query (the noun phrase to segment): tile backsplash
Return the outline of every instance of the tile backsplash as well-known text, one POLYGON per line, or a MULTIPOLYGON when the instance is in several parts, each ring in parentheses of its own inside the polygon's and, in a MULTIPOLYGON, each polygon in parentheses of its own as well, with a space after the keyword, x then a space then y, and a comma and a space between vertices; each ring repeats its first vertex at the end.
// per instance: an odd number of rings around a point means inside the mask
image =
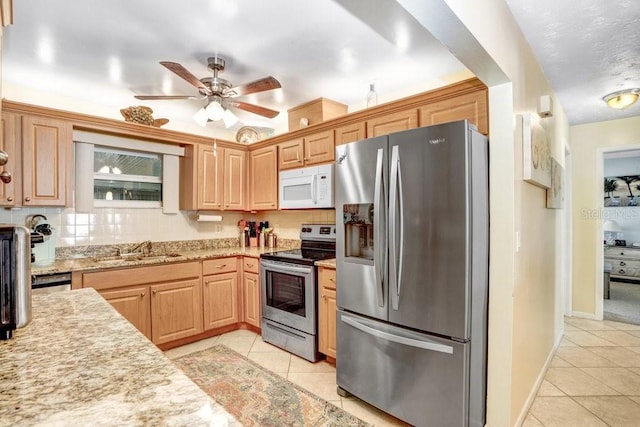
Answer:
POLYGON ((56 247, 103 245, 138 242, 146 240, 159 241, 194 240, 239 237, 237 224, 240 219, 255 221, 269 221, 271 227, 277 228, 279 238, 290 239, 299 239, 299 231, 301 223, 335 223, 335 210, 269 211, 256 213, 242 212, 215 212, 223 218, 221 222, 197 222, 193 211, 182 211, 174 215, 163 214, 161 209, 151 208, 145 209, 135 208, 96 208, 90 213, 76 213, 73 208, 21 208, 0 210, 0 223, 25 225, 26 216, 38 214, 45 215, 54 230, 56 241, 56 247))

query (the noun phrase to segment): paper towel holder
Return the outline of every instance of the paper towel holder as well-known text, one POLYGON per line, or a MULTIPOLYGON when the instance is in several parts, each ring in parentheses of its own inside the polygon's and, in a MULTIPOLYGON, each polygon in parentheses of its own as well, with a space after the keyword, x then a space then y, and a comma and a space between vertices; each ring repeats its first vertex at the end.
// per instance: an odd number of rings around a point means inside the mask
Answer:
POLYGON ((199 222, 221 222, 224 218, 220 215, 215 214, 206 212, 196 211, 194 217, 195 220, 199 222))

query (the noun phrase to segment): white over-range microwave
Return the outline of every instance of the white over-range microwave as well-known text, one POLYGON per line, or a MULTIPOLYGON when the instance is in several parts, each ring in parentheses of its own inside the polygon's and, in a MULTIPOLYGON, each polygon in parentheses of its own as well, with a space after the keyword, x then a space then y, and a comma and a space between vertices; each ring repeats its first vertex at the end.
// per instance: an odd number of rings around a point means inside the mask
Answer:
POLYGON ((280 209, 334 208, 334 164, 322 165, 283 171, 279 172, 279 205, 280 209))

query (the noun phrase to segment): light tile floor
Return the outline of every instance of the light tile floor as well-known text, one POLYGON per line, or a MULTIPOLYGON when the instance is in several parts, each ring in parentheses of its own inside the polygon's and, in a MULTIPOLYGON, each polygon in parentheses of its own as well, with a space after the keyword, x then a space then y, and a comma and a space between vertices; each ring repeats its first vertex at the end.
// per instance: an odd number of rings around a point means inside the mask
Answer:
POLYGON ((640 426, 640 326, 610 321, 599 321, 575 318, 565 318, 565 333, 522 427, 621 426, 640 426))
POLYGON ((334 366, 326 362, 311 363, 263 341, 259 335, 247 330, 237 330, 232 332, 169 350, 165 352, 166 356, 171 359, 197 351, 203 350, 217 344, 222 344, 245 356, 267 369, 306 389, 312 393, 328 401, 363 420, 376 426, 406 426, 406 424, 356 398, 343 398, 336 393, 336 372, 334 366))

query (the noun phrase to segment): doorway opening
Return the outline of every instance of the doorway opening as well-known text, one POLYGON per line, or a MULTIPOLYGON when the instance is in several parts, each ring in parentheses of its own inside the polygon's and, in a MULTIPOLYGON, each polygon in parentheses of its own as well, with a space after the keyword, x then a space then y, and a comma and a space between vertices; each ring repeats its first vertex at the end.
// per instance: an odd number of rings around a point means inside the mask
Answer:
POLYGON ((603 319, 636 324, 640 324, 640 148, 603 152, 603 232, 602 241, 604 245, 603 270, 602 309, 603 319))

